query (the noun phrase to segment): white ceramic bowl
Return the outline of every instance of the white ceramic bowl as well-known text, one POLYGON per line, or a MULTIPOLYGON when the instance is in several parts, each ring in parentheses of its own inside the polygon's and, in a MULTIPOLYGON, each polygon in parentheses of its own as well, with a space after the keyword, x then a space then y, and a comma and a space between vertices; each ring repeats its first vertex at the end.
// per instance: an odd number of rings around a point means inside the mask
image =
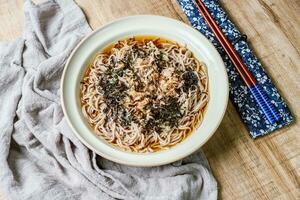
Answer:
POLYGON ((189 26, 179 21, 160 16, 141 15, 143 16, 133 16, 120 19, 104 26, 99 29, 94 31, 83 40, 80 43, 74 50, 66 64, 63 74, 61 85, 62 105, 64 113, 71 127, 76 135, 86 146, 100 155, 110 160, 124 164, 138 166, 155 166, 169 163, 185 157, 189 155, 198 149, 212 136, 219 125, 222 119, 226 109, 228 100, 228 79, 224 64, 220 56, 214 47, 201 33, 189 26), (207 65, 209 81, 209 90, 210 98, 203 122, 193 133, 182 142, 167 150, 145 154, 126 152, 114 147, 95 135, 87 123, 82 114, 80 106, 79 91, 80 81, 87 66, 93 56, 97 52, 106 46, 121 39, 136 35, 154 35, 163 37, 187 46, 199 60, 203 61, 207 65))

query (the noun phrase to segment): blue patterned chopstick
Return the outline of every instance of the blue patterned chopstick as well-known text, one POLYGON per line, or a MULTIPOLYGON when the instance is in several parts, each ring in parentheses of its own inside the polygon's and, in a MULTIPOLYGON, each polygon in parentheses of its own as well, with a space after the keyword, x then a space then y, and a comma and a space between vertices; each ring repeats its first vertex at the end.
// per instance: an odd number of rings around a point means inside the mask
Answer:
MULTIPOLYGON (((252 93, 254 89, 249 90, 242 79, 228 56, 208 26, 203 17, 199 12, 194 4, 193 0, 177 0, 179 4, 188 18, 192 26, 206 36, 218 50, 224 61, 229 78, 230 88, 230 97, 240 116, 249 131, 251 137, 255 138, 267 134, 292 123, 293 117, 287 105, 275 86, 272 84, 271 80, 266 73, 258 59, 247 43, 246 38, 235 26, 222 7, 219 0, 202 0, 217 23, 218 25, 239 54, 249 70, 258 82, 260 90, 268 97, 270 103, 265 103, 267 108, 269 104, 277 110, 278 115, 273 113, 273 119, 277 120, 276 117, 280 116, 279 120, 275 123, 271 123, 260 107, 252 93)), ((255 89, 256 93, 260 92, 256 89, 255 89)))
POLYGON ((263 112, 270 123, 275 123, 282 118, 280 116, 263 91, 259 86, 256 80, 246 66, 242 60, 240 56, 233 46, 228 40, 213 18, 204 4, 201 0, 193 0, 197 8, 202 15, 208 25, 229 57, 247 86, 250 90, 255 99, 263 112))
POLYGON ((280 115, 277 111, 276 109, 270 101, 269 99, 263 91, 259 84, 256 84, 250 87, 249 86, 250 91, 264 113, 270 123, 274 124, 282 119, 280 115))

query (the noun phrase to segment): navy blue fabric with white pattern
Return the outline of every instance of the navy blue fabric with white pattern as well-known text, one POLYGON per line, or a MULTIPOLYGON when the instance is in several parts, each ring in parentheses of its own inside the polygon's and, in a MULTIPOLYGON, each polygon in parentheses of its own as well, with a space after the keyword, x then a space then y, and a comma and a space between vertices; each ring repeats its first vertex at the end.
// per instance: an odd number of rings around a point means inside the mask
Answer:
POLYGON ((264 135, 291 123, 293 119, 292 115, 286 104, 269 78, 255 55, 249 47, 246 41, 240 40, 241 34, 234 24, 229 20, 227 15, 219 3, 219 0, 202 0, 229 40, 234 44, 235 48, 241 56, 244 62, 248 67, 270 99, 270 100, 278 110, 282 118, 283 119, 275 124, 270 124, 257 104, 254 98, 234 67, 229 58, 202 17, 194 3, 193 0, 177 0, 187 16, 192 26, 203 34, 212 42, 219 52, 222 57, 226 67, 229 78, 230 86, 230 97, 253 138, 264 135))

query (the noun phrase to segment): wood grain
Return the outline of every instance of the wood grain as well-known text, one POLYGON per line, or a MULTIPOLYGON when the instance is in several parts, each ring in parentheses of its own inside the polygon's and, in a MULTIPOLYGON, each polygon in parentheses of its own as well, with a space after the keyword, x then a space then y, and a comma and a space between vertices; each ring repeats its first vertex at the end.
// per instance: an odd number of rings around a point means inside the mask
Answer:
MULTIPOLYGON (((281 93, 285 98, 296 119, 295 123, 289 127, 279 130, 272 134, 255 140, 250 138, 233 105, 229 103, 225 117, 219 128, 215 134, 203 148, 208 158, 215 176, 218 181, 220 189, 219 195, 221 199, 300 199, 300 124, 299 120, 300 110, 300 11, 300 0, 254 0, 242 1, 222 0, 222 4, 242 32, 248 35, 250 44, 262 62, 266 70, 281 93)), ((139 14, 150 14, 163 15, 189 23, 175 0, 77 0, 78 3, 84 11, 92 28, 97 28, 113 20, 123 16, 139 14)), ((22 0, 0 0, 0 40, 13 40, 22 34, 23 25, 22 0)), ((7 199, 0 191, 0 200, 7 199)))

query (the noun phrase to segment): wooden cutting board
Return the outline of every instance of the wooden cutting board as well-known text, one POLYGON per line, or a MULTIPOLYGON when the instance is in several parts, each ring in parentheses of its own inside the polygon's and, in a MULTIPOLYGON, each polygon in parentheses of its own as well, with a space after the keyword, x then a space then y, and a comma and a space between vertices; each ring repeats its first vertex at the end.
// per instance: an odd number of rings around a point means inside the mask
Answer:
MULTIPOLYGON (((207 156, 214 174, 219 184, 219 199, 300 199, 300 123, 298 119, 300 114, 300 0, 241 0, 237 1, 227 0, 220 0, 231 18, 240 28, 243 33, 247 34, 251 45, 261 60, 266 70, 281 93, 285 98, 296 119, 296 123, 265 137, 253 140, 249 136, 245 128, 231 102, 229 104, 224 120, 215 134, 203 148, 207 156)), ((92 28, 97 28, 113 20, 123 16, 139 14, 149 14, 162 15, 188 22, 176 0, 76 0, 85 13, 92 28)), ((21 35, 23 27, 23 0, 0 0, 0 40, 12 40, 21 35)), ((0 192, 0 200, 6 200, 6 194, 0 192)))

